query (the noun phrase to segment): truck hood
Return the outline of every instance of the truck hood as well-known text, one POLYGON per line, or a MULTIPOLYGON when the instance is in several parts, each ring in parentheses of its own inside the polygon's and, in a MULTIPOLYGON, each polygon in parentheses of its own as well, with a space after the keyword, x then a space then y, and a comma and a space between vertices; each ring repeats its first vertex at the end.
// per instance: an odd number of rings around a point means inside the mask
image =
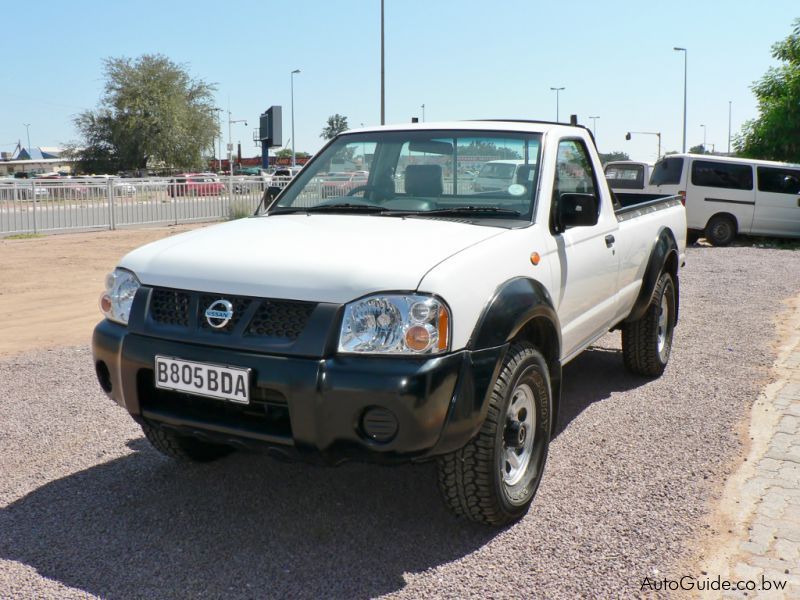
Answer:
POLYGON ((294 214, 242 219, 178 235, 140 247, 124 257, 119 266, 133 271, 144 285, 148 285, 246 296, 343 303, 373 292, 415 290, 423 276, 438 263, 466 248, 503 233, 505 229, 442 220, 358 215, 294 214))

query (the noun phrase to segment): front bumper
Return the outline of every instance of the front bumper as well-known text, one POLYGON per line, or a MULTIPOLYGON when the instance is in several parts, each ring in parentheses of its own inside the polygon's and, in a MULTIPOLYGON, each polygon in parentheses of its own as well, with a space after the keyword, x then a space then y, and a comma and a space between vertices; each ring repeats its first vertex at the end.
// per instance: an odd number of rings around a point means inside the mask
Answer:
POLYGON ((391 462, 410 459, 419 460, 458 449, 476 434, 486 415, 488 395, 507 346, 475 351, 464 350, 432 358, 337 356, 313 358, 276 355, 169 340, 130 332, 128 328, 106 320, 98 324, 93 334, 93 353, 99 381, 109 397, 128 410, 135 420, 173 429, 208 440, 243 446, 267 446, 286 454, 299 454, 333 463, 351 459, 391 462), (252 369, 251 405, 246 406, 156 389, 152 383, 155 354, 252 369), (391 412, 397 428, 391 439, 377 441, 366 432, 364 419, 371 409, 391 412))

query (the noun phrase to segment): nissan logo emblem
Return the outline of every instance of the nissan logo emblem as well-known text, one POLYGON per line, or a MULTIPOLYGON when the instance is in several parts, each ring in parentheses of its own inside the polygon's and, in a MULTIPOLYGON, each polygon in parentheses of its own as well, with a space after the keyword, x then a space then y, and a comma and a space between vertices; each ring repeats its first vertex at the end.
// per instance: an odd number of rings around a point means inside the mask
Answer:
POLYGON ((233 316, 233 305, 229 301, 220 299, 214 302, 206 309, 204 314, 207 321, 210 326, 216 329, 224 328, 230 321, 233 316))

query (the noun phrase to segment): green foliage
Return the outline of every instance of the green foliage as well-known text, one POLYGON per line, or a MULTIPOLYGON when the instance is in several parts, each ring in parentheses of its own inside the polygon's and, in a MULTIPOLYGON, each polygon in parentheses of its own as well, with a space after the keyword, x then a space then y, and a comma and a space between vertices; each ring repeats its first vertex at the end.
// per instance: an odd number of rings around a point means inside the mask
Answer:
POLYGON ((759 117, 746 122, 734 144, 737 154, 748 157, 793 162, 800 162, 800 82, 800 18, 794 20, 792 33, 785 39, 772 45, 772 56, 782 63, 778 66, 770 68, 762 78, 753 84, 752 89, 758 101, 759 117))
POLYGON ((218 131, 212 96, 216 86, 191 77, 184 66, 177 64, 160 54, 145 54, 136 59, 124 58, 109 58, 104 60, 105 87, 97 109, 84 111, 73 120, 82 138, 82 143, 70 147, 70 153, 79 159, 81 171, 98 173, 158 166, 181 169, 188 169, 202 166, 202 151, 212 146, 218 131))
MULTIPOLYGON (((284 148, 278 151, 274 154, 278 158, 291 158, 292 152, 291 148, 284 148)), ((310 156, 307 152, 297 151, 296 150, 295 155, 296 158, 307 158, 310 156)))
POLYGON ((346 116, 341 115, 337 113, 328 117, 326 125, 319 136, 324 139, 332 139, 337 135, 349 129, 349 127, 346 116))
POLYGON ((458 153, 460 157, 484 157, 496 160, 519 160, 524 157, 517 151, 512 148, 502 146, 498 146, 494 143, 480 140, 473 140, 468 144, 458 146, 458 153))
POLYGON ((697 154, 706 154, 708 153, 702 143, 691 147, 688 152, 690 153, 697 154))
POLYGON ((602 164, 618 161, 627 161, 631 159, 628 154, 624 152, 618 151, 607 153, 598 153, 602 164))

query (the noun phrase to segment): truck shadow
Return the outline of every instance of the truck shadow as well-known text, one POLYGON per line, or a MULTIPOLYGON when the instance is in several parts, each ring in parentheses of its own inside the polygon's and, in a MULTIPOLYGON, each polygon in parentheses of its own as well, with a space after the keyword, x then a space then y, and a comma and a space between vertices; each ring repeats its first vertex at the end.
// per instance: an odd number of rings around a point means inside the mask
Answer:
POLYGON ((625 392, 646 384, 651 380, 629 373, 624 367, 621 349, 592 346, 564 367, 562 390, 558 427, 556 429, 556 436, 566 428, 584 410, 592 404, 606 399, 616 392, 625 392))
MULTIPOLYGON (((462 558, 491 542, 501 531, 456 519, 445 510, 438 496, 434 464, 386 468, 355 463, 332 469, 281 463, 262 455, 238 454, 208 465, 182 465, 161 457, 142 437, 129 442, 130 454, 47 483, 0 510, 0 558, 30 566, 42 576, 78 590, 106 598, 153 597, 216 597, 367 598, 404 589, 407 573, 419 573, 462 558)), ((594 348, 566 367, 564 396, 559 431, 563 430, 583 409, 617 391, 641 385, 644 380, 626 376, 617 352, 594 348)))
POLYGON ((445 510, 437 495, 435 471, 432 464, 391 468, 352 464, 336 468, 321 468, 300 464, 284 464, 262 455, 238 454, 208 465, 181 465, 159 456, 143 438, 129 442, 132 453, 44 485, 0 511, 0 558, 29 565, 48 579, 105 598, 156 597, 214 597, 367 598, 404 588, 404 574, 420 572, 466 555, 490 541, 499 531, 456 519, 445 510))

